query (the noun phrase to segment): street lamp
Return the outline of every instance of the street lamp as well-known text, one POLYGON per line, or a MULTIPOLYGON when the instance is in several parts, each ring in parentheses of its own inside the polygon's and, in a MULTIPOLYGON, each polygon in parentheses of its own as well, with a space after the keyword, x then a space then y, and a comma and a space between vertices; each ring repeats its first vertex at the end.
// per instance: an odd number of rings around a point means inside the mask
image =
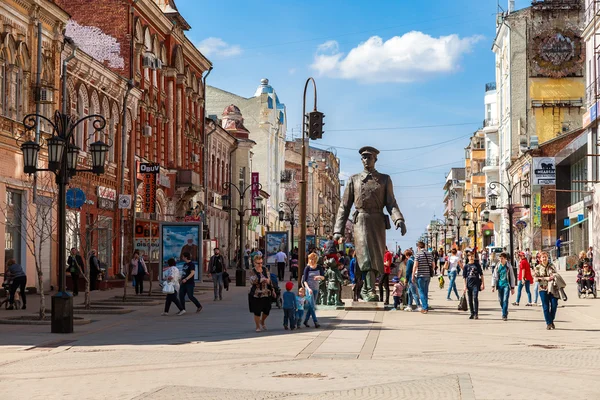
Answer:
POLYGON ((26 174, 37 174, 37 172, 46 171, 54 173, 57 186, 58 198, 57 206, 58 222, 58 259, 59 289, 56 295, 52 297, 51 328, 51 333, 73 333, 73 299, 71 294, 66 291, 66 188, 71 178, 79 172, 89 172, 99 175, 104 174, 104 164, 108 150, 112 145, 112 139, 109 144, 102 142, 96 142, 89 145, 89 149, 92 156, 92 169, 77 169, 78 156, 80 149, 74 142, 74 135, 79 125, 87 121, 92 121, 93 132, 88 133, 88 139, 94 136, 102 135, 102 131, 107 123, 102 115, 89 115, 78 120, 65 113, 56 111, 52 120, 40 114, 29 114, 24 117, 23 122, 26 132, 34 131, 40 119, 46 120, 52 131, 51 137, 44 141, 48 152, 48 168, 37 168, 41 144, 30 140, 21 144, 24 165, 23 170, 26 174))
POLYGON ((246 271, 242 268, 244 233, 244 216, 247 211, 260 211, 261 207, 262 198, 258 197, 254 198, 256 207, 244 208, 246 194, 249 190, 253 189, 257 192, 262 189, 262 185, 258 182, 250 184, 246 186, 239 187, 235 184, 231 182, 224 182, 222 186, 224 190, 228 191, 229 195, 222 196, 223 204, 223 209, 226 211, 236 210, 238 212, 240 232, 239 235, 239 246, 238 263, 236 273, 236 286, 245 286, 246 282, 246 271), (231 202, 231 197, 232 187, 236 190, 240 198, 239 207, 240 208, 232 207, 231 202))
POLYGON ((292 251, 294 244, 294 227, 296 222, 295 215, 295 211, 299 203, 280 202, 279 205, 280 209, 279 214, 279 221, 283 222, 284 221, 290 221, 291 237, 291 246, 289 247, 289 251, 292 251), (282 209, 286 207, 288 212, 286 218, 286 212, 282 209))
POLYGON ((463 203, 462 219, 465 225, 468 226, 469 222, 472 221, 474 226, 474 241, 473 252, 476 260, 478 259, 477 244, 477 226, 480 221, 486 222, 489 220, 489 211, 483 209, 488 206, 484 201, 476 206, 471 203, 465 200, 463 203), (471 211, 474 217, 469 218, 466 208, 467 206, 471 207, 471 211), (483 214, 483 218, 480 220, 481 214, 483 214))
POLYGON ((529 209, 531 202, 531 194, 527 192, 521 194, 522 205, 518 205, 513 203, 514 190, 518 187, 521 187, 527 191, 530 185, 528 180, 522 179, 513 186, 509 179, 508 186, 496 181, 490 183, 489 186, 491 193, 488 197, 491 210, 502 209, 507 210, 509 217, 509 231, 510 257, 511 265, 516 268, 514 261, 514 239, 513 216, 515 211, 522 208, 529 209), (505 207, 498 207, 498 196, 495 190, 499 187, 506 191, 508 203, 505 207))

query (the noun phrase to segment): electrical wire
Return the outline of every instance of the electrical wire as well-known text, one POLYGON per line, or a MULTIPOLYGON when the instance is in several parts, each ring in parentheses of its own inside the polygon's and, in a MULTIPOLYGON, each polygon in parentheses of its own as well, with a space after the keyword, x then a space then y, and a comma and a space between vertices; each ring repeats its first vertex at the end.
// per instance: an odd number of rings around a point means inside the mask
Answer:
POLYGON ((443 127, 462 126, 469 125, 478 125, 482 122, 471 122, 469 123, 465 122, 463 123, 444 124, 430 125, 407 126, 397 127, 393 127, 371 128, 363 128, 341 129, 328 129, 327 132, 341 132, 364 131, 372 131, 395 130, 418 129, 432 128, 443 127))
MULTIPOLYGON (((458 137, 444 141, 433 144, 426 145, 414 147, 399 149, 383 149, 379 152, 393 152, 408 151, 426 148, 433 147, 448 143, 462 139, 466 137, 471 137, 472 135, 473 134, 462 135, 458 137)), ((336 149, 347 150, 353 150, 357 151, 360 149, 358 148, 341 147, 336 145, 321 143, 316 144, 311 144, 311 146, 316 146, 335 147, 336 149)))

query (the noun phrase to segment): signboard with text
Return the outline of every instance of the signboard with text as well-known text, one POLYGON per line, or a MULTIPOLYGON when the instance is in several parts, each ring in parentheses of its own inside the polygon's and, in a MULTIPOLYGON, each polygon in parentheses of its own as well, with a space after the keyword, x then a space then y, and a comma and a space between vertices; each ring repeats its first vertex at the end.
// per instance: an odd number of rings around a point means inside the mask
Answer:
POLYGON ((259 197, 259 173, 257 172, 252 172, 251 177, 251 205, 252 211, 251 215, 254 216, 258 216, 260 215, 260 211, 256 208, 256 198, 259 197))
POLYGON ((555 157, 534 157, 533 160, 533 172, 532 176, 534 185, 556 185, 556 174, 555 157))
POLYGON ((160 165, 151 163, 139 163, 139 173, 143 175, 144 190, 142 194, 142 211, 145 213, 155 213, 156 203, 157 177, 160 171, 160 165))

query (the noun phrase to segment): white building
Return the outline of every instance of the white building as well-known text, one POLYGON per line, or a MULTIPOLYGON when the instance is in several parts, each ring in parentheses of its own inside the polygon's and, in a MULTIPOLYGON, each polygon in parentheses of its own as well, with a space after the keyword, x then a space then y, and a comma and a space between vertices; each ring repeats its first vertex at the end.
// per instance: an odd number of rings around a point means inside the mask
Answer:
POLYGON ((244 117, 244 125, 250 133, 248 138, 257 143, 252 150, 253 155, 251 168, 252 172, 258 172, 263 191, 269 194, 265 205, 266 213, 266 228, 270 230, 280 230, 279 213, 279 203, 285 200, 283 188, 280 183, 281 173, 284 169, 285 157, 285 142, 287 121, 285 105, 280 102, 275 90, 269 83, 268 79, 262 79, 253 97, 247 98, 210 86, 206 87, 206 102, 207 114, 220 115, 227 106, 234 104, 238 107, 244 117))
MULTIPOLYGON (((498 96, 495 82, 486 84, 484 101, 485 109, 485 113, 482 131, 485 135, 485 160, 483 170, 485 174, 485 178, 486 198, 489 193, 489 187, 490 183, 500 181, 500 146, 498 132, 498 117, 497 96, 498 96)), ((502 214, 501 210, 490 211, 490 221, 494 226, 494 238, 501 238, 500 228, 502 224, 502 214)))

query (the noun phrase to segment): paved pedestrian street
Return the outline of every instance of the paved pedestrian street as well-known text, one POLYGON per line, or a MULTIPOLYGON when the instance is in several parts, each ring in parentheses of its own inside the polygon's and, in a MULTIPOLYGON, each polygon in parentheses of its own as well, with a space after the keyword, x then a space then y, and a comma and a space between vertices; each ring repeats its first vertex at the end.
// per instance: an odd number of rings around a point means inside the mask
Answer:
MULTIPOLYGON (((275 309, 267 321, 268 331, 256 334, 247 303, 246 288, 231 288, 222 301, 213 302, 209 291, 200 297, 205 309, 199 314, 189 312, 182 316, 161 317, 162 306, 138 307, 132 314, 92 316, 93 323, 77 327, 72 335, 53 335, 47 326, 0 325, 0 391, 3 399, 284 399, 519 399, 600 399, 594 383, 600 381, 600 300, 577 298, 574 272, 562 274, 570 284, 567 288, 568 302, 560 302, 555 330, 547 331, 540 307, 511 307, 508 321, 502 322, 496 296, 487 288, 482 294, 480 320, 468 320, 468 313, 456 311, 457 301, 446 301, 445 292, 438 289, 437 282, 431 284, 431 304, 434 309, 428 315, 396 311, 318 311, 321 329, 305 328, 292 332, 282 329, 283 311, 275 309)), ((107 297, 115 295, 114 291, 94 295, 107 297)), ((10 311, 0 310, 1 317, 10 311)))

